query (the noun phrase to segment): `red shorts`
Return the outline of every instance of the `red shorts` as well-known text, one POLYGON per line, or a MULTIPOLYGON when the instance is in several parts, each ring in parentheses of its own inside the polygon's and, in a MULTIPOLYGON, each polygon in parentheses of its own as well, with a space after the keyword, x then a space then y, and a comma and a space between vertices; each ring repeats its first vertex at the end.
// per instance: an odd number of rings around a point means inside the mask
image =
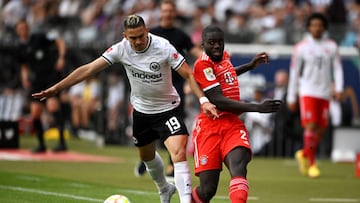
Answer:
POLYGON ((195 175, 197 175, 202 171, 218 169, 222 170, 222 164, 227 154, 233 149, 240 146, 246 147, 250 150, 250 145, 248 137, 248 133, 243 122, 235 115, 224 115, 219 118, 214 120, 203 115, 198 117, 193 133, 194 153, 195 171, 195 175))
POLYGON ((325 99, 316 98, 312 97, 304 96, 300 98, 300 102, 301 118, 302 126, 304 127, 309 123, 314 123, 321 127, 325 128, 328 126, 329 118, 329 101, 325 99))

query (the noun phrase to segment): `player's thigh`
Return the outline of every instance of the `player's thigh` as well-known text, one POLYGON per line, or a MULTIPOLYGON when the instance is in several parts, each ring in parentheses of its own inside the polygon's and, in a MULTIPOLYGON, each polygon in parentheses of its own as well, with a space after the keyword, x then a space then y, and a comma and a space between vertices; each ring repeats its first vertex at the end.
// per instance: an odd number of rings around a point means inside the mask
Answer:
POLYGON ((229 169, 231 177, 235 177, 239 176, 246 177, 247 173, 247 166, 251 159, 251 152, 249 148, 243 147, 236 147, 227 154, 225 158, 224 162, 227 168, 229 169))
POLYGON ((171 156, 172 161, 175 162, 185 161, 186 159, 186 147, 187 143, 188 135, 172 135, 174 136, 169 136, 165 141, 164 143, 171 156))
POLYGON ((155 152, 156 148, 155 142, 152 142, 148 144, 140 147, 137 147, 140 159, 144 161, 148 161, 153 160, 155 156, 155 152))
POLYGON ((329 119, 329 103, 327 100, 311 97, 304 96, 300 98, 300 104, 301 122, 303 127, 308 127, 312 125, 321 126, 322 126, 326 127, 329 119))
POLYGON ((220 146, 222 139, 222 137, 218 131, 219 128, 215 121, 213 122, 206 119, 198 119, 195 128, 199 130, 193 130, 194 155, 195 175, 199 175, 202 171, 218 170, 222 170, 222 162, 220 146))

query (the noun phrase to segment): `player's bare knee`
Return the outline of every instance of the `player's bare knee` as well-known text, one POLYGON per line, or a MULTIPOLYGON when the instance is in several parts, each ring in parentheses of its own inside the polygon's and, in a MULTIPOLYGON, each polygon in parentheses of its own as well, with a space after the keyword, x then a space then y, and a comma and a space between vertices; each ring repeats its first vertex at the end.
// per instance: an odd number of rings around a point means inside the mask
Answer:
POLYGON ((185 161, 186 161, 186 152, 185 148, 183 149, 179 149, 175 150, 170 153, 171 154, 171 158, 174 163, 185 161))

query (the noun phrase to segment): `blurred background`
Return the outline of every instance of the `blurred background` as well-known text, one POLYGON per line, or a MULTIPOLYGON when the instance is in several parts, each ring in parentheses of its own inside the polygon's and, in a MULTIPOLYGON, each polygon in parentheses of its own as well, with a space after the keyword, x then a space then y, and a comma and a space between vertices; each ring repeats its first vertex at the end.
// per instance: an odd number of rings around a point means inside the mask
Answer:
MULTIPOLYGON (((345 77, 345 88, 343 101, 331 104, 331 124, 318 151, 319 156, 336 160, 354 160, 356 151, 360 151, 359 129, 360 125, 359 107, 360 95, 360 67, 359 63, 360 33, 360 0, 175 0, 177 8, 176 25, 189 35, 196 46, 201 46, 201 33, 203 28, 211 24, 218 24, 224 29, 226 42, 225 49, 232 54, 233 65, 237 65, 248 62, 254 54, 263 51, 270 53, 271 63, 240 76, 241 98, 245 101, 254 102, 269 98, 283 99, 286 91, 290 58, 293 51, 293 45, 301 40, 306 33, 305 20, 312 12, 321 12, 327 16, 330 24, 327 35, 339 43, 345 77), (339 136, 349 136, 345 138, 338 139, 339 136)), ((45 33, 51 39, 61 38, 66 44, 65 64, 61 74, 66 75, 76 67, 91 61, 99 56, 111 45, 122 40, 123 24, 124 16, 135 13, 142 16, 149 27, 158 26, 160 17, 159 6, 160 0, 0 0, 0 108, 1 148, 17 148, 21 136, 32 136, 33 128, 29 113, 28 89, 24 88, 21 82, 21 65, 17 57, 19 41, 15 29, 18 21, 24 19, 29 25, 32 33, 45 33), (14 129, 13 134, 8 133, 8 129, 14 129)), ((132 109, 129 103, 129 85, 121 65, 116 64, 87 81, 63 92, 60 98, 66 107, 64 111, 65 127, 69 139, 86 139, 104 145, 132 145, 131 115, 132 109), (73 121, 79 100, 82 105, 89 103, 92 108, 87 110, 87 122, 73 121), (83 98, 87 85, 91 85, 91 94, 83 98)), ((255 156, 292 157, 295 151, 302 145, 302 131, 298 114, 287 116, 286 104, 282 109, 277 114, 262 116, 247 114, 240 115, 245 121, 251 135, 259 133, 264 136, 252 137, 255 156)), ((199 108, 196 100, 189 92, 186 101, 186 121, 191 132, 193 120, 199 108)), ((51 131, 53 116, 43 111, 42 120, 46 127, 45 136, 57 136, 51 131)), ((185 57, 191 65, 195 60, 190 54, 185 57)), ((59 53, 54 47, 49 56, 55 56, 59 53)))

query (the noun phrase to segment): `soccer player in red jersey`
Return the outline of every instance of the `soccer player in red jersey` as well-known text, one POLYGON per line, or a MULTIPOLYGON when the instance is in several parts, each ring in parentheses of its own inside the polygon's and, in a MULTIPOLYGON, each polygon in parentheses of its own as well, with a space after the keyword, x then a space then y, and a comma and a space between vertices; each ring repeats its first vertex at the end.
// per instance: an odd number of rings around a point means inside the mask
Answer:
POLYGON ((240 91, 237 76, 256 67, 261 63, 268 63, 269 59, 268 54, 264 53, 257 54, 250 63, 235 67, 231 64, 229 54, 224 51, 224 33, 218 26, 208 26, 203 30, 202 37, 203 54, 196 60, 194 67, 194 76, 207 97, 212 103, 216 105, 219 111, 219 119, 213 119, 202 113, 198 116, 193 134, 193 140, 195 148, 194 154, 195 168, 195 175, 199 176, 200 180, 200 185, 194 188, 192 194, 193 202, 198 203, 204 203, 209 202, 215 194, 217 189, 220 174, 223 161, 231 174, 229 197, 232 203, 243 203, 247 201, 248 192, 249 186, 246 178, 247 172, 247 165, 251 159, 251 152, 248 134, 244 124, 238 117, 242 112, 253 112, 270 113, 278 110, 282 102, 279 100, 267 100, 260 104, 245 103, 240 100, 240 91))
POLYGON ((295 111, 297 107, 297 97, 299 97, 300 111, 302 125, 304 129, 304 144, 302 149, 297 151, 295 156, 299 164, 300 171, 303 175, 307 175, 312 178, 316 178, 320 176, 320 171, 315 162, 316 148, 328 125, 329 115, 329 101, 333 96, 333 99, 339 101, 343 90, 343 71, 337 45, 334 41, 327 38, 324 34, 327 28, 328 22, 324 15, 319 13, 314 13, 308 19, 306 25, 308 31, 310 35, 296 45, 292 58, 290 68, 290 78, 288 88, 287 100, 289 109, 295 111))

